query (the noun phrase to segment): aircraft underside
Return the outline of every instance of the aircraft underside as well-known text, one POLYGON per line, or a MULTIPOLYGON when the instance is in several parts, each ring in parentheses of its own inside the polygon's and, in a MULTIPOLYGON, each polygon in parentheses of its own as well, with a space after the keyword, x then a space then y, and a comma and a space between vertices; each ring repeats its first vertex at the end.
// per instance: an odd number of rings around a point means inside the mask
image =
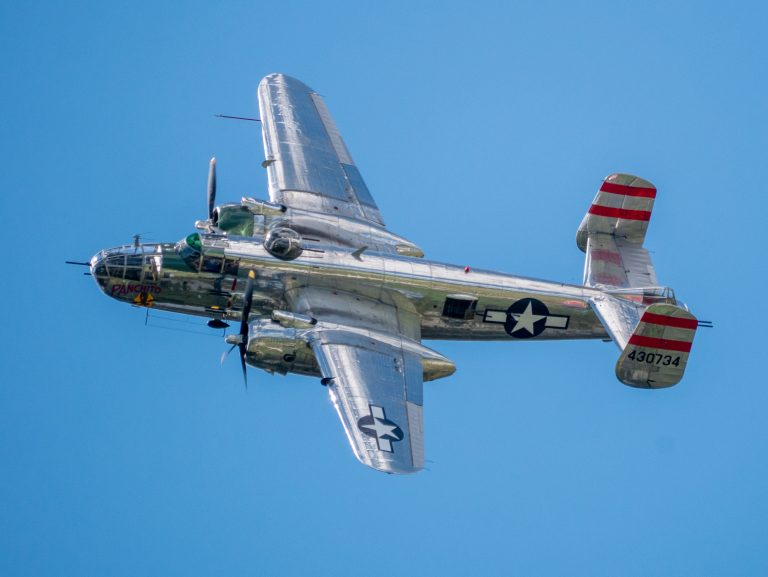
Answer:
POLYGON ((354 454, 364 464, 387 473, 410 473, 424 468, 423 382, 449 376, 456 370, 453 361, 421 343, 426 339, 535 341, 561 339, 611 339, 620 350, 614 373, 627 386, 653 389, 672 386, 681 381, 699 322, 669 289, 659 284, 644 241, 657 190, 649 181, 619 172, 606 177, 577 230, 577 246, 585 255, 584 284, 570 285, 426 261, 423 250, 410 240, 389 231, 321 96, 300 81, 278 73, 262 79, 258 93, 269 201, 243 197, 240 202, 216 206, 216 164, 211 159, 208 188, 208 218, 196 223, 197 231, 175 243, 129 245, 99 252, 90 262, 91 273, 105 295, 133 305, 208 318, 212 328, 230 327, 224 340, 238 353, 245 380, 247 364, 275 373, 294 373, 320 377, 337 412, 354 454))

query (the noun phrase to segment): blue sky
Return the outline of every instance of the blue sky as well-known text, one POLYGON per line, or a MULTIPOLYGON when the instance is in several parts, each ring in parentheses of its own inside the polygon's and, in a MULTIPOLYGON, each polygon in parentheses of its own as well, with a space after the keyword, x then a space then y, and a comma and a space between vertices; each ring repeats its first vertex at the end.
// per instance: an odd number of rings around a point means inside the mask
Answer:
POLYGON ((454 2, 117 3, 15 2, 0 6, 0 44, 4 57, 0 150, 3 160, 5 244, 0 394, 0 575, 367 575, 766 575, 765 519, 768 512, 765 410, 768 398, 759 358, 764 355, 762 289, 765 284, 766 49, 764 4, 695 2, 454 2), (678 387, 661 391, 632 390, 614 379, 615 346, 602 343, 430 343, 459 366, 454 377, 425 385, 427 471, 404 479, 376 473, 355 462, 323 388, 313 379, 250 373, 251 388, 244 393, 236 361, 218 365, 225 344, 199 323, 179 326, 202 334, 144 327, 144 313, 106 298, 65 259, 86 259, 100 248, 127 243, 136 232, 158 241, 181 239, 204 214, 207 160, 218 156, 220 201, 267 195, 258 125, 215 119, 213 113, 256 115, 255 89, 260 77, 275 70, 296 76, 323 94, 391 229, 419 243, 433 260, 579 283, 584 259, 574 242, 576 229, 604 175, 620 170, 652 180, 659 191, 647 240, 660 278, 716 329, 699 331, 686 377, 678 387))

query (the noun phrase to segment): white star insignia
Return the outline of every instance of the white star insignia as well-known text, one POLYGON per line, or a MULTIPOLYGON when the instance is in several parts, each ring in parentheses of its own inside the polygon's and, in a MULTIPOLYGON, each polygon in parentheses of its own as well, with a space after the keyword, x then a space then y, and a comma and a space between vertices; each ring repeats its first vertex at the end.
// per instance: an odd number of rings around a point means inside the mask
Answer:
POLYGON ((369 430, 374 431, 376 437, 380 439, 386 436, 388 436, 394 439, 397 439, 397 435, 393 433, 397 427, 396 425, 389 425, 383 422, 377 418, 373 417, 375 423, 371 424, 360 425, 362 427, 369 430))
POLYGON ((545 315, 534 315, 532 309, 532 302, 528 302, 527 307, 523 313, 512 314, 516 322, 513 332, 523 329, 533 335, 534 333, 534 324, 543 319, 548 317, 545 315))

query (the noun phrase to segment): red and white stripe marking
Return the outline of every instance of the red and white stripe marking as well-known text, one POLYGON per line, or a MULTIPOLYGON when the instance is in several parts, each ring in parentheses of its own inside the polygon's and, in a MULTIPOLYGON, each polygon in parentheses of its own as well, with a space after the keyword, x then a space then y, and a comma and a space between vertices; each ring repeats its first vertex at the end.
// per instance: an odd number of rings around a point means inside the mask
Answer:
POLYGON ((683 318, 653 313, 646 311, 641 318, 641 325, 629 339, 629 344, 640 347, 686 353, 690 352, 695 332, 699 322, 694 318, 683 318), (672 332, 676 338, 665 338, 653 337, 640 334, 649 331, 651 325, 664 327, 663 333, 672 332))
POLYGON ((645 222, 650 220, 653 201, 656 196, 656 189, 652 187, 638 187, 619 184, 606 180, 602 184, 598 194, 588 212, 593 215, 603 217, 645 222))
POLYGON ((636 187, 614 183, 606 180, 603 183, 600 189, 601 192, 605 192, 627 196, 654 198, 656 197, 656 187, 650 187, 645 188, 641 187, 636 187))

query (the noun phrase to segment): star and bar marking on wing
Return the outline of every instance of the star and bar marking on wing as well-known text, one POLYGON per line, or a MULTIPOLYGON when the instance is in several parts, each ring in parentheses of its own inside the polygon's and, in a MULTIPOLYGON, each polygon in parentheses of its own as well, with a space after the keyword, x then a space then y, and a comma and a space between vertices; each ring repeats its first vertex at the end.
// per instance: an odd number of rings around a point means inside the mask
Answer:
POLYGON ((359 428, 364 434, 376 438, 379 450, 392 453, 394 452, 392 443, 403 439, 403 432, 397 424, 387 419, 383 407, 370 404, 369 406, 371 414, 359 419, 357 424, 359 428))
POLYGON ((559 329, 567 329, 570 316, 560 315, 551 315, 545 304, 537 299, 527 298, 514 302, 506 311, 500 310, 486 309, 483 318, 483 322, 504 324, 505 331, 511 336, 517 338, 530 338, 541 334, 546 328, 559 329))

